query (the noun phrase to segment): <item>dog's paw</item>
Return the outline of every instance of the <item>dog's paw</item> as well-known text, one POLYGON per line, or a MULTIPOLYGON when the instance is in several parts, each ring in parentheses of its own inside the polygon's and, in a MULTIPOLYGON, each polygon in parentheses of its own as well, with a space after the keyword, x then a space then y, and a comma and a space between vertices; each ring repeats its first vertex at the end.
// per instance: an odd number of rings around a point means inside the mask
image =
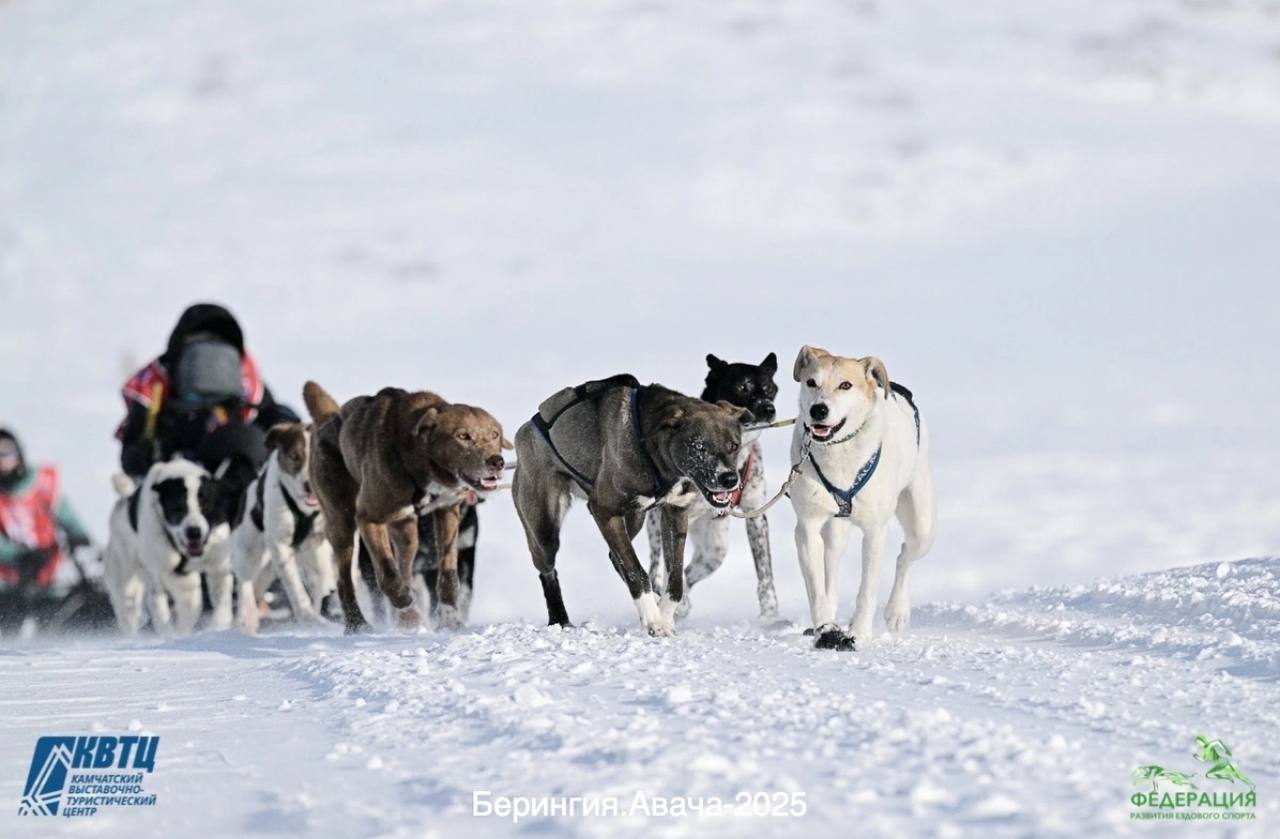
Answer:
POLYGON ((464 623, 461 612, 458 608, 443 603, 438 605, 436 612, 436 628, 439 630, 447 630, 451 631, 460 629, 464 627, 464 623))
POLYGON ((891 599, 886 606, 884 616, 887 629, 891 632, 896 633, 904 632, 908 629, 910 621, 910 605, 906 602, 897 602, 891 599))
POLYGON ((673 637, 675 634, 674 622, 663 620, 659 620, 645 625, 645 629, 650 637, 673 637))
POLYGON ((344 621, 344 635, 355 635, 371 633, 373 628, 368 622, 363 620, 355 621, 344 621))
POLYGON ((398 610, 396 621, 398 628, 409 631, 413 631, 418 629, 423 625, 422 616, 416 607, 412 606, 398 610))
POLYGON ((849 625, 849 632, 852 636, 866 640, 873 636, 873 623, 875 615, 874 609, 864 614, 855 613, 849 625))
POLYGON ((312 631, 317 631, 327 629, 332 626, 331 620, 323 615, 318 613, 314 613, 297 621, 299 628, 312 631))
POLYGON ((677 606, 674 614, 675 620, 682 621, 687 617, 691 610, 691 602, 687 590, 684 596, 677 606))
POLYGON ((387 599, 392 607, 399 610, 405 610, 413 606, 414 600, 413 591, 407 586, 387 594, 387 599))
POLYGON ((814 645, 816 649, 827 649, 839 651, 855 651, 855 636, 846 633, 840 627, 833 625, 825 625, 818 628, 814 633, 816 637, 814 645))

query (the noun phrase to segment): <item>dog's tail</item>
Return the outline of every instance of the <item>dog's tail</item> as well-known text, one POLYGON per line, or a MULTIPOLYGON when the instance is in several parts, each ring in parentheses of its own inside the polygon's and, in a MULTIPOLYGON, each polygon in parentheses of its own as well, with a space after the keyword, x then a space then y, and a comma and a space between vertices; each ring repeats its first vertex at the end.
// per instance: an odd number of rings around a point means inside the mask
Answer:
POLYGON ((314 423, 318 426, 338 415, 340 411, 340 405, 318 383, 309 380, 305 384, 303 390, 303 398, 309 413, 314 423))
POLYGON ((113 489, 120 498, 127 498, 135 492, 137 487, 135 482, 129 476, 122 473, 114 473, 111 478, 113 489))

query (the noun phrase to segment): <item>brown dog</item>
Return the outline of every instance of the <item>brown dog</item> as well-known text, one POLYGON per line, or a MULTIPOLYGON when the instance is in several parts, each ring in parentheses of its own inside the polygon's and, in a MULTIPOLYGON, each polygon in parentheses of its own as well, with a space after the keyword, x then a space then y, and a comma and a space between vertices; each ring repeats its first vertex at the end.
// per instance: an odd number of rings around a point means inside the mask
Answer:
POLYGON ((422 623, 412 595, 412 565, 417 549, 417 509, 430 509, 440 556, 438 626, 453 628, 461 624, 457 603, 457 536, 461 504, 470 490, 482 495, 496 488, 505 465, 502 449, 511 449, 497 420, 482 409, 448 402, 434 393, 385 388, 373 396, 357 396, 341 406, 315 382, 308 381, 302 395, 316 427, 310 467, 312 485, 323 509, 327 535, 338 561, 338 588, 348 633, 369 627, 357 603, 351 572, 355 533, 370 553, 378 587, 398 611, 401 627, 412 628, 422 623))

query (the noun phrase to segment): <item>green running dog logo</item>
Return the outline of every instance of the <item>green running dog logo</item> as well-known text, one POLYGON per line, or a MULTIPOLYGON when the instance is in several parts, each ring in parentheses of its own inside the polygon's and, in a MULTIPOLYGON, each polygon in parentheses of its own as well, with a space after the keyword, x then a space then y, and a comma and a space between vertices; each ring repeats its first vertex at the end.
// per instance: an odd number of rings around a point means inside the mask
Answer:
POLYGON ((1135 786, 1150 782, 1152 792, 1158 791, 1160 782, 1166 782, 1176 787, 1188 787, 1192 789, 1198 789, 1197 785, 1191 780, 1191 776, 1175 770, 1167 769, 1158 765, 1148 765, 1139 767, 1133 771, 1132 778, 1135 786))
MULTIPOLYGON (((1228 745, 1220 739, 1212 739, 1199 734, 1195 739, 1195 749, 1192 754, 1197 761, 1210 764, 1204 775, 1205 779, 1220 780, 1234 784, 1238 781, 1255 790, 1254 783, 1233 764, 1231 751, 1228 745)), ((1199 788, 1192 779, 1196 773, 1185 773, 1156 765, 1147 765, 1136 768, 1131 775, 1135 787, 1150 782, 1152 792, 1158 791, 1160 783, 1166 783, 1172 786, 1193 789, 1199 788)))
POLYGON ((1231 759, 1231 749, 1221 740, 1208 738, 1201 735, 1195 738, 1196 750, 1193 754, 1198 761, 1210 764, 1210 768, 1204 772, 1207 779, 1224 780, 1234 784, 1239 781, 1253 789, 1257 789, 1252 781, 1235 767, 1231 759))
POLYGON ((1203 790, 1196 784, 1196 773, 1179 771, 1154 764, 1140 766, 1131 773, 1132 784, 1137 788, 1150 784, 1150 789, 1136 791, 1129 797, 1136 810, 1129 815, 1135 819, 1208 819, 1219 820, 1256 818, 1253 810, 1256 806, 1256 786, 1234 763, 1230 747, 1220 739, 1200 735, 1195 737, 1192 757, 1205 766, 1202 782, 1225 782, 1234 788, 1238 783, 1248 789, 1233 791, 1221 788, 1203 790))

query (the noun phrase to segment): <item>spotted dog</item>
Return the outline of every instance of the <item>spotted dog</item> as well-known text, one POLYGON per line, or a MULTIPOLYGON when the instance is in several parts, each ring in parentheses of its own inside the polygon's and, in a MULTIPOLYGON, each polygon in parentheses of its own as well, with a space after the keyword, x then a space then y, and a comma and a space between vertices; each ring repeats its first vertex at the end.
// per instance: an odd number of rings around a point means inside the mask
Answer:
POLYGON ((274 426, 265 435, 269 458, 246 491, 242 514, 232 534, 232 567, 238 587, 238 615, 241 628, 248 634, 256 633, 259 623, 258 598, 276 578, 280 580, 296 621, 321 622, 322 600, 336 589, 336 571, 331 547, 325 536, 323 518, 308 475, 311 441, 311 429, 301 423, 287 423, 274 426))
POLYGON ((889 630, 900 631, 908 626, 910 611, 907 588, 911 564, 929 552, 935 532, 935 493, 929 458, 929 435, 910 390, 891 382, 883 361, 875 357, 845 358, 805 345, 795 360, 793 376, 801 385, 799 401, 800 417, 792 441, 792 464, 799 462, 807 445, 810 454, 789 490, 796 517, 795 540, 819 648, 853 649, 853 639, 870 638, 880 573, 890 520, 896 516, 906 537, 898 556, 896 574, 884 614, 889 630), (862 531, 862 576, 850 625, 851 638, 835 624, 838 601, 838 569, 850 531, 855 527, 862 531))
MULTIPOLYGON (((708 372, 701 398, 708 402, 725 402, 747 409, 760 422, 771 422, 775 416, 777 358, 773 352, 759 364, 726 362, 711 354, 706 357, 708 372)), ((689 508, 689 536, 694 552, 685 569, 686 595, 675 617, 683 618, 691 608, 688 590, 718 569, 725 559, 729 542, 729 518, 726 510, 716 509, 699 497, 689 508)), ((730 507, 741 510, 756 510, 767 501, 759 430, 744 431, 736 465, 741 481, 741 487, 733 493, 730 507)), ((774 583, 767 517, 761 516, 744 520, 757 578, 757 596, 761 620, 770 622, 777 619, 777 598, 774 583)), ((666 577, 663 565, 660 518, 656 511, 650 511, 646 524, 651 560, 650 574, 656 590, 665 589, 666 577)))
POLYGON ((110 515, 109 540, 104 553, 104 577, 120 629, 131 635, 142 626, 144 605, 156 631, 192 632, 202 612, 201 573, 205 578, 212 606, 209 628, 228 629, 232 618, 232 575, 229 558, 230 522, 237 512, 237 490, 227 482, 213 478, 204 468, 185 459, 155 463, 138 486, 121 474, 112 481, 119 497, 110 515))

